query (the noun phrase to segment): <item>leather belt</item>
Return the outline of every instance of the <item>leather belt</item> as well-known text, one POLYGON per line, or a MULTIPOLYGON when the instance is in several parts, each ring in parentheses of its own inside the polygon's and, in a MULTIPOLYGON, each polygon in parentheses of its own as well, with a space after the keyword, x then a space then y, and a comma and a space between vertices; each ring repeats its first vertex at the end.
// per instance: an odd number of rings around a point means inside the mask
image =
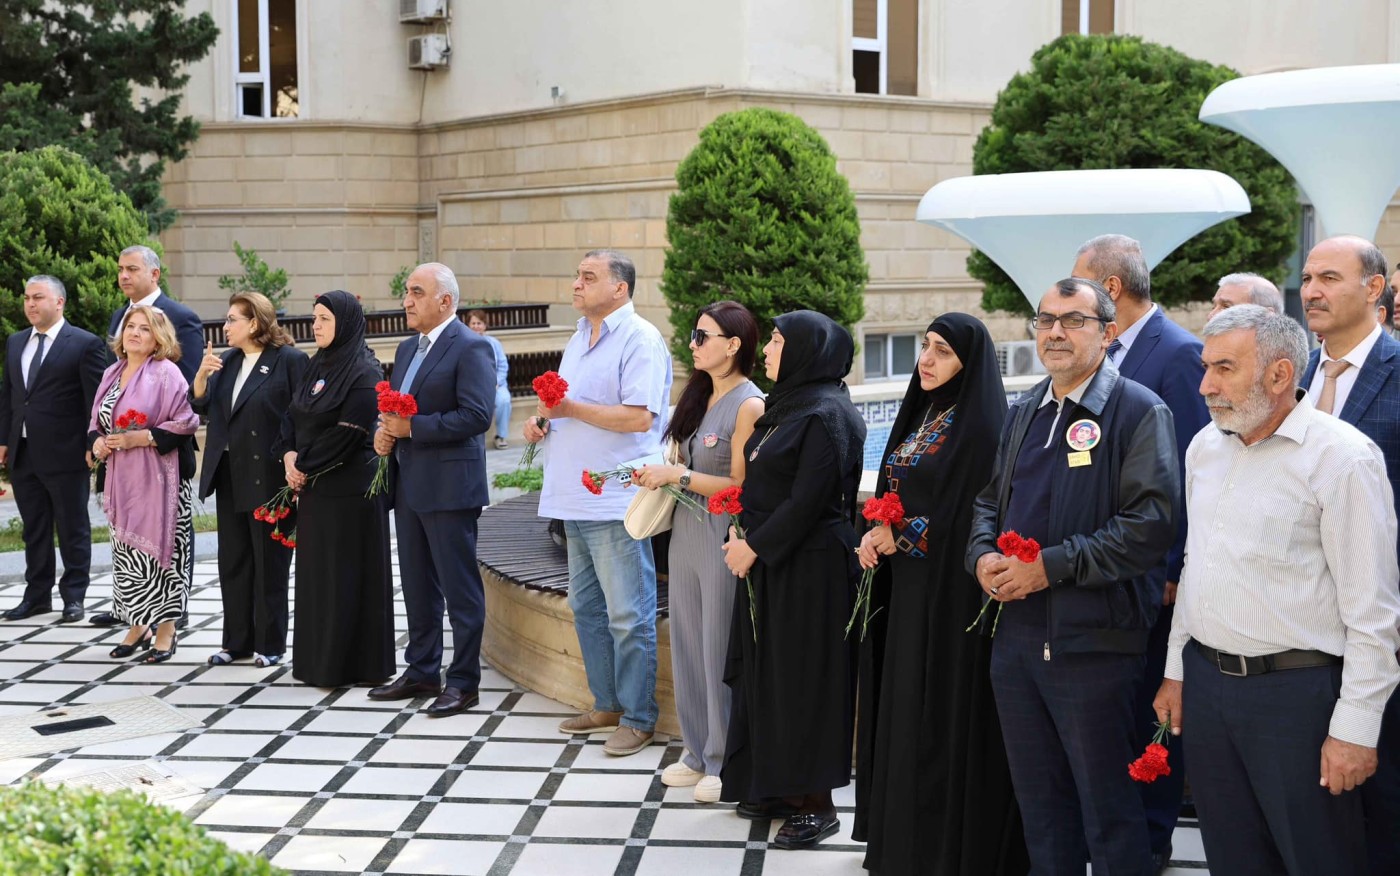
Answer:
POLYGON ((1253 676, 1277 671, 1325 666, 1342 665, 1342 657, 1321 651, 1292 649, 1273 654, 1249 657, 1221 652, 1193 639, 1192 643, 1200 654, 1216 666, 1222 674, 1235 677, 1253 676))

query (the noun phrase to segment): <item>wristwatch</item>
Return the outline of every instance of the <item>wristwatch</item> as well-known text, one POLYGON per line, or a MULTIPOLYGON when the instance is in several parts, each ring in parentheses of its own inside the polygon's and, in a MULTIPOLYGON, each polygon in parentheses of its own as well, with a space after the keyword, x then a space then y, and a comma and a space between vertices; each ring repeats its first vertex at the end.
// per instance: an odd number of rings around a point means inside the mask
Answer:
POLYGON ((680 487, 684 489, 689 489, 691 482, 693 473, 690 469, 686 469, 680 477, 678 482, 680 487))

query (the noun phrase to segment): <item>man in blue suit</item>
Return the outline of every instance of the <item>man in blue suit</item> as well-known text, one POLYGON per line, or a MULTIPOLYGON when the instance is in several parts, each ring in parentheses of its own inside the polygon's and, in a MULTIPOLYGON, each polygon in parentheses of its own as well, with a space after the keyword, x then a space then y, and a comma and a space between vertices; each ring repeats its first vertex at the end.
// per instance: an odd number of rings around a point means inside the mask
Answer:
MULTIPOLYGON (((176 332, 182 355, 176 363, 189 385, 193 383, 195 374, 203 358, 204 342, 202 321, 194 311, 162 292, 159 285, 162 269, 160 257, 153 249, 143 245, 132 245, 121 251, 118 262, 118 285, 129 303, 114 310, 109 324, 108 337, 116 337, 127 311, 133 303, 159 307, 170 320, 176 332)), ((114 626, 120 622, 111 611, 105 611, 93 615, 89 622, 98 626, 114 626)), ((183 629, 189 620, 186 613, 177 622, 177 628, 183 629)), ((116 360, 109 354, 108 363, 116 360)), ((190 560, 192 573, 193 555, 190 560)))
POLYGON ((391 683, 372 689, 367 696, 376 700, 408 699, 422 695, 438 695, 425 711, 430 718, 458 714, 478 704, 481 642, 485 610, 484 589, 476 558, 477 523, 481 508, 489 502, 483 438, 492 420, 496 370, 491 345, 456 318, 460 290, 453 272, 442 264, 419 265, 408 277, 403 302, 409 328, 417 331, 397 349, 391 385, 415 397, 419 414, 406 418, 384 413, 374 439, 377 453, 391 457, 391 478, 400 567, 409 631, 405 672, 391 683), (453 634, 453 655, 444 686, 440 687, 443 642, 442 619, 445 604, 453 634))
MULTIPOLYGON (((1312 352, 1300 383, 1319 410, 1336 415, 1368 436, 1382 450, 1393 498, 1400 497, 1400 344, 1376 322, 1377 303, 1387 284, 1387 263, 1381 251, 1369 240, 1344 235, 1319 242, 1309 253, 1302 270, 1300 291, 1309 329, 1324 339, 1322 347, 1312 352)), ((1400 698, 1393 694, 1387 703, 1377 748, 1378 765, 1375 774, 1361 786, 1371 873, 1390 873, 1400 857, 1400 698)))
MULTIPOLYGON (((1106 288, 1117 306, 1118 336, 1108 345, 1107 356, 1123 376, 1141 384, 1161 398, 1172 411, 1180 471, 1184 485, 1184 457, 1194 435, 1209 422, 1209 414, 1199 390, 1204 373, 1201 340, 1171 321, 1151 299, 1149 270, 1138 241, 1120 234, 1095 237, 1079 248, 1072 275, 1097 281, 1106 288)), ((1160 611, 1153 626, 1147 647, 1144 679, 1135 711, 1141 717, 1141 746, 1148 744, 1155 730, 1156 714, 1151 703, 1163 678, 1178 582, 1183 567, 1187 526, 1183 492, 1177 536, 1167 558, 1160 611)), ((1154 864, 1160 873, 1171 857, 1171 839, 1181 808, 1185 774, 1178 746, 1171 775, 1140 786, 1147 818, 1154 864)))

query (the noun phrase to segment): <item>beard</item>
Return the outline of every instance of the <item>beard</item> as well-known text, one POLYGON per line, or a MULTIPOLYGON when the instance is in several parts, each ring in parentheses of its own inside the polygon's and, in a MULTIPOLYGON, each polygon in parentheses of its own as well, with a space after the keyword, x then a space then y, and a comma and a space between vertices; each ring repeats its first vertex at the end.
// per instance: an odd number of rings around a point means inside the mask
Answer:
POLYGON ((1251 388, 1247 397, 1237 403, 1232 403, 1219 395, 1208 395, 1205 399, 1212 422, 1222 431, 1239 435, 1248 435, 1263 425, 1272 414, 1272 404, 1261 383, 1256 383, 1251 388))

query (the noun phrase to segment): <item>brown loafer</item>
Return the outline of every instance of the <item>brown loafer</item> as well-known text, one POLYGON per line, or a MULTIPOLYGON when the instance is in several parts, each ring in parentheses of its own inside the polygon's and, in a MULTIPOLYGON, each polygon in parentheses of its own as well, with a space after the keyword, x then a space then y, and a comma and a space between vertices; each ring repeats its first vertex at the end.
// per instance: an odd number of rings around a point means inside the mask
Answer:
POLYGON ((613 756, 625 756, 637 753, 649 745, 654 737, 654 733, 650 731, 643 731, 625 725, 617 728, 604 745, 604 752, 613 756))
POLYGON ((619 722, 624 713, 592 710, 562 721, 558 726, 559 732, 570 735, 615 731, 619 726, 619 722))

